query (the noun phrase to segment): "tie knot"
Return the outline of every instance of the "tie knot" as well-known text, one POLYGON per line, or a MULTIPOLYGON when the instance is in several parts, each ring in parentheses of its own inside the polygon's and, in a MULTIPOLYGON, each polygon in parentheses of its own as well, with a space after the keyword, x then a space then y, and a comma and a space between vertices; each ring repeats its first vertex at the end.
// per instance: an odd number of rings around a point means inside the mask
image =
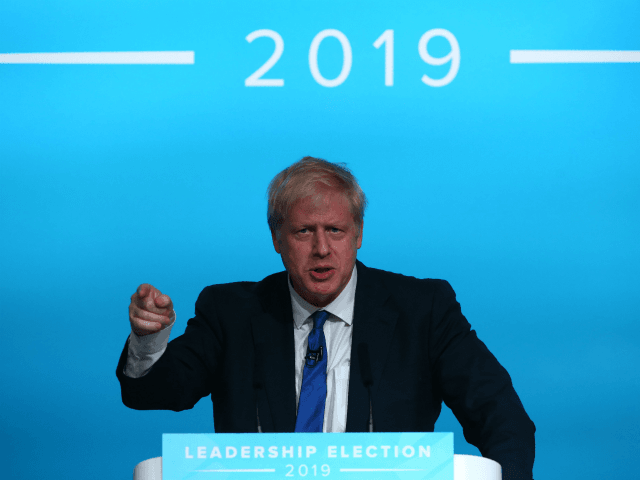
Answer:
POLYGON ((323 327, 325 322, 329 316, 329 312, 328 312, 321 310, 317 310, 313 315, 313 329, 323 329, 323 327))

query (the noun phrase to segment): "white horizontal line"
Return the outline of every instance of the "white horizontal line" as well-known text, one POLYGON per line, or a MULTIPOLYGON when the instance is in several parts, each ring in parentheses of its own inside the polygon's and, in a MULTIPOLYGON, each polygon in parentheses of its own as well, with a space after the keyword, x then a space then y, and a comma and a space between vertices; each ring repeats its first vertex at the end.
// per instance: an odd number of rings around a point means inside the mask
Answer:
POLYGON ((413 471, 421 471, 424 469, 397 469, 367 468, 341 468, 339 472, 390 472, 413 471))
POLYGON ((640 51, 623 50, 510 50, 510 63, 612 63, 635 63, 640 62, 640 51))
POLYGON ((195 472, 220 472, 224 473, 235 472, 240 472, 259 473, 261 472, 272 473, 276 471, 275 469, 216 469, 212 470, 195 470, 195 472))
POLYGON ((194 64, 195 51, 132 51, 128 52, 71 52, 49 53, 12 53, 0 54, 0 64, 194 64))

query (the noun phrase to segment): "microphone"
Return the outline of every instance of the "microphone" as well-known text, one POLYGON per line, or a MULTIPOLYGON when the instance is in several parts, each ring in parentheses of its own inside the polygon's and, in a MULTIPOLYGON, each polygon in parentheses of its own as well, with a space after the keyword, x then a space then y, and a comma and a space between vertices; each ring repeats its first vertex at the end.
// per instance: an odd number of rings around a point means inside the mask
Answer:
POLYGON ((369 432, 373 432, 372 396, 372 392, 373 380, 371 368, 370 357, 367 343, 361 343, 358 347, 358 353, 362 380, 365 387, 367 388, 369 396, 370 410, 369 423, 368 427, 369 432))

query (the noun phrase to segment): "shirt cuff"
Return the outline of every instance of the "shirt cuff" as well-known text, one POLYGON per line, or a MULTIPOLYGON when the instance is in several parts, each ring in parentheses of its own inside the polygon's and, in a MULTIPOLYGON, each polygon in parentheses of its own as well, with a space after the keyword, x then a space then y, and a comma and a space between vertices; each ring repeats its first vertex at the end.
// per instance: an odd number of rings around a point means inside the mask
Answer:
POLYGON ((123 372, 127 377, 134 378, 139 378, 147 374, 151 368, 162 355, 166 349, 171 330, 175 322, 176 316, 174 311, 173 322, 159 331, 155 333, 143 336, 138 336, 132 331, 129 337, 127 362, 123 372))

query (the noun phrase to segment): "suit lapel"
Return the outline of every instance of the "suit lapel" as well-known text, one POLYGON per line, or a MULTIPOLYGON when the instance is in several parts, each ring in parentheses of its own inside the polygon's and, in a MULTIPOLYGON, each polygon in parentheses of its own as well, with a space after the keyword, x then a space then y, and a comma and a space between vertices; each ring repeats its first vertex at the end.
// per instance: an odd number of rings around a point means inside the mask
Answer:
MULTIPOLYGON (((263 313, 251 319, 256 359, 256 382, 265 390, 275 432, 294 432, 296 419, 295 358, 293 316, 286 271, 264 279, 258 291, 263 307, 263 313)), ((358 348, 361 344, 366 344, 369 352, 373 381, 372 395, 375 403, 378 386, 380 382, 399 313, 390 305, 386 304, 389 294, 388 290, 375 279, 375 271, 364 266, 361 262, 356 261, 358 277, 356 289, 348 399, 347 432, 367 431, 369 415, 369 394, 363 383, 358 348)), ((374 429, 376 413, 381 416, 381 412, 374 412, 374 429)))
POLYGON ((346 432, 368 431, 369 411, 369 393, 363 383, 361 369, 361 360, 359 354, 359 345, 367 344, 370 359, 373 381, 372 394, 374 405, 374 429, 376 413, 381 416, 382 412, 375 412, 375 402, 378 391, 377 387, 380 382, 399 313, 391 306, 386 304, 389 294, 382 284, 376 282, 375 272, 365 266, 357 260, 357 281, 355 301, 349 387, 347 421, 346 432))
POLYGON ((296 412, 295 372, 293 318, 290 295, 287 284, 287 276, 286 271, 267 278, 258 292, 264 309, 262 314, 252 318, 252 328, 255 351, 255 383, 265 390, 272 418, 272 422, 275 432, 293 432, 295 428, 296 412))

